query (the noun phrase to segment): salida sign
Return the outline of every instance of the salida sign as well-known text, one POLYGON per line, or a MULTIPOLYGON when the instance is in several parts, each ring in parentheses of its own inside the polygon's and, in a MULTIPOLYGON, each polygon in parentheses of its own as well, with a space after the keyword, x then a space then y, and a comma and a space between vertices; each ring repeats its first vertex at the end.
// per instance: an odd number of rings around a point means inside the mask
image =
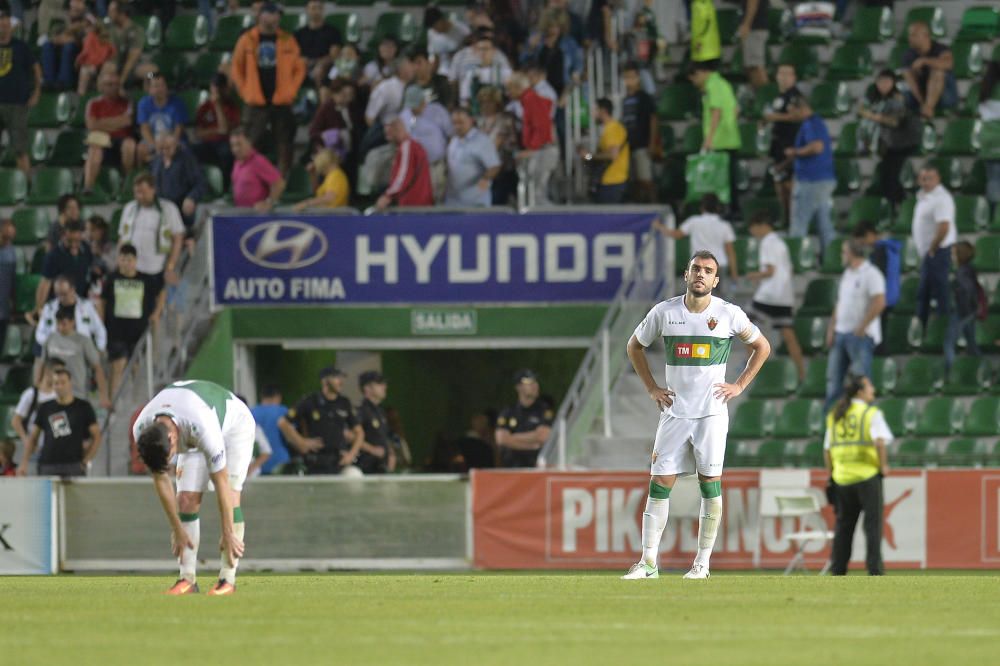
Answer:
POLYGON ((351 217, 251 217, 217 216, 212 219, 214 296, 216 305, 234 305, 407 302, 411 303, 490 302, 599 301, 611 299, 625 274, 634 264, 643 234, 649 230, 652 214, 600 214, 454 215, 414 215, 351 217))

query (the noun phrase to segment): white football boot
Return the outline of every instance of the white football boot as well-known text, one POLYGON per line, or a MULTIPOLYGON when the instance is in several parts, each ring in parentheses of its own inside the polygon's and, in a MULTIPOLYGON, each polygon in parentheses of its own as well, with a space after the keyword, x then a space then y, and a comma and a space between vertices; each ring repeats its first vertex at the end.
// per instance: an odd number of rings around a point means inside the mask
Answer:
POLYGON ((653 579, 658 578, 658 569, 655 567, 650 567, 641 561, 632 566, 626 574, 621 577, 622 580, 643 579, 653 579))
POLYGON ((708 567, 697 563, 695 563, 690 570, 683 577, 683 579, 706 579, 710 578, 710 573, 708 567))

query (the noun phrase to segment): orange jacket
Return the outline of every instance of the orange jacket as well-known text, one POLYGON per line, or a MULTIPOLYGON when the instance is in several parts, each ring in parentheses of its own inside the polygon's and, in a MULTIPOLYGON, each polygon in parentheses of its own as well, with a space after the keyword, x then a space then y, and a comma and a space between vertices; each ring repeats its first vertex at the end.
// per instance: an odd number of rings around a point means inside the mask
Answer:
MULTIPOLYGON (((292 34, 279 29, 276 36, 276 86, 271 102, 275 105, 292 105, 306 74, 306 65, 301 55, 299 45, 292 34)), ((231 77, 245 103, 254 106, 262 106, 266 104, 260 82, 257 62, 260 34, 258 26, 243 33, 235 47, 232 58, 231 77)))

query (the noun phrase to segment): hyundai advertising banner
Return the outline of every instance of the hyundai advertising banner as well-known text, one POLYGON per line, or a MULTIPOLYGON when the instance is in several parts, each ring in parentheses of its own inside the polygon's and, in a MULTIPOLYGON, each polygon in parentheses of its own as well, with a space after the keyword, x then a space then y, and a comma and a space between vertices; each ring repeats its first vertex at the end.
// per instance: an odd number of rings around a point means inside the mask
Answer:
POLYGON ((212 221, 214 296, 215 306, 314 304, 550 302, 590 302, 610 300, 633 263, 655 215, 648 213, 485 214, 336 216, 215 216, 212 221))

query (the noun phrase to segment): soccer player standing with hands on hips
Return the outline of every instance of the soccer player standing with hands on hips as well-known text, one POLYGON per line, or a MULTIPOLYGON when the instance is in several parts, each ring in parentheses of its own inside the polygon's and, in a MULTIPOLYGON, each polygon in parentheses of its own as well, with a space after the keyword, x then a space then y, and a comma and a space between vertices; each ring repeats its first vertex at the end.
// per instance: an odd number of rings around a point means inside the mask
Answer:
POLYGON ((729 422, 727 402, 742 393, 755 377, 770 354, 770 344, 741 308, 711 295, 719 280, 719 265, 712 253, 702 250, 694 254, 684 274, 686 294, 656 304, 637 328, 627 344, 628 356, 660 412, 652 456, 650 490, 642 520, 643 557, 621 578, 626 579, 658 578, 658 552, 662 533, 667 523, 670 493, 677 477, 697 472, 702 497, 700 514, 698 551, 693 565, 684 579, 709 579, 709 562, 722 514, 721 477, 729 422), (644 350, 662 335, 666 349, 666 388, 660 388, 651 372, 644 350), (751 349, 746 367, 734 384, 725 382, 726 367, 734 336, 751 349))
POLYGON ((180 577, 167 593, 173 595, 197 593, 196 570, 200 530, 198 514, 203 493, 214 483, 221 517, 221 565, 218 583, 210 590, 209 595, 227 595, 235 593, 235 577, 238 561, 244 551, 244 527, 240 495, 253 455, 256 425, 249 408, 229 390, 209 381, 181 381, 171 384, 154 396, 137 417, 133 432, 141 458, 151 472, 156 491, 172 529, 171 542, 174 555, 179 559, 180 577), (177 495, 167 473, 167 468, 176 454, 177 495))

